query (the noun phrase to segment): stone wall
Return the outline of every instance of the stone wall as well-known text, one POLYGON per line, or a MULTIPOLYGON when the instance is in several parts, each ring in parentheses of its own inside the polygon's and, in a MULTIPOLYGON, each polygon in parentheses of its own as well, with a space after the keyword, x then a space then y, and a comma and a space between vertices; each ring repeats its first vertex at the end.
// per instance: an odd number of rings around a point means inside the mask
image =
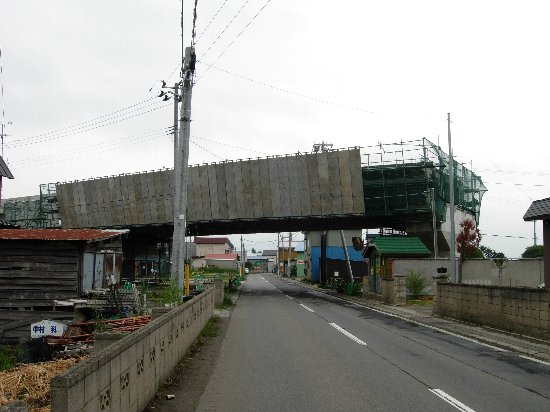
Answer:
POLYGON ((209 288, 200 295, 161 316, 139 330, 128 335, 94 354, 84 361, 51 380, 51 410, 58 412, 97 411, 143 411, 146 406, 177 364, 183 357, 192 343, 214 313, 214 288, 209 288))
POLYGON ((550 292, 545 289, 505 287, 478 285, 472 285, 445 283, 438 283, 434 300, 434 313, 440 316, 450 317, 494 327, 512 332, 545 338, 550 338, 549 301, 550 292))

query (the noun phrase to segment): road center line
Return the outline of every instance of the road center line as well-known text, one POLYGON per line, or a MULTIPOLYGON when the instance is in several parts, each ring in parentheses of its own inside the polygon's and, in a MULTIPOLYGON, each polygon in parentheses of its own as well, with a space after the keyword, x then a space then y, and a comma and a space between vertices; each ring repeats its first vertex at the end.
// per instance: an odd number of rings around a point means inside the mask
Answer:
POLYGON ((309 311, 313 313, 314 313, 316 312, 312 309, 303 304, 298 305, 309 311))
POLYGON ((440 389, 429 389, 430 391, 431 392, 445 401, 457 409, 464 412, 475 412, 475 411, 449 395, 440 389))
POLYGON ((330 323, 330 325, 348 337, 357 343, 361 345, 367 346, 367 344, 366 343, 350 333, 336 324, 334 323, 330 323))

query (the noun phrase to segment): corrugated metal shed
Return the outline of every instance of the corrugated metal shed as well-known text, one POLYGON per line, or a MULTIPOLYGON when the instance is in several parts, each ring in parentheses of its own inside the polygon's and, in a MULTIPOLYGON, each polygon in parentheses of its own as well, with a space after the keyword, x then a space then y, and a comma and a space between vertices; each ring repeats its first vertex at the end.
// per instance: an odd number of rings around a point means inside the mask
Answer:
POLYGON ((377 252, 382 256, 391 257, 428 257, 431 253, 430 251, 418 237, 381 236, 373 240, 369 245, 366 254, 368 258, 377 252))
POLYGON ((0 239, 9 240, 42 240, 65 241, 98 241, 113 238, 129 232, 129 230, 111 230, 89 229, 0 229, 0 239))
POLYGON ((5 177, 6 177, 9 179, 14 179, 14 177, 10 171, 8 167, 1 156, 0 157, 0 176, 5 177))
POLYGON ((533 202, 525 214, 523 218, 526 221, 541 220, 550 219, 550 198, 544 198, 546 199, 537 200, 533 202))

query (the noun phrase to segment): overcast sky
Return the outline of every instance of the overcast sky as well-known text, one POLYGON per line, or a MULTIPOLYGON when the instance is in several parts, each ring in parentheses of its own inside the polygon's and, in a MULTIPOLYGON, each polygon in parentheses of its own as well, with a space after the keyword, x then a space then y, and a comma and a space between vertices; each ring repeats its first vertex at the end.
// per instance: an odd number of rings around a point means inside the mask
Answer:
MULTIPOLYGON (((548 1, 428 1, 198 0, 197 83, 194 88, 190 164, 308 151, 315 142, 326 141, 337 147, 362 146, 426 137, 448 151, 446 116, 451 112, 453 148, 458 160, 472 166, 489 188, 482 202, 480 229, 485 236, 481 243, 516 258, 533 242, 533 223, 524 223, 522 217, 532 200, 549 197, 548 116, 550 112, 549 9, 548 1)), ((173 142, 165 130, 173 124, 173 105, 157 98, 161 78, 172 84, 178 80, 178 65, 181 59, 180 0, 131 0, 0 0, 0 44, 2 56, 5 117, 0 120, 7 123, 4 156, 16 179, 4 182, 3 198, 39 194, 38 184, 173 167, 173 142)), ((249 246, 261 250, 276 246, 276 237, 246 235, 249 246)), ((542 233, 540 222, 537 227, 540 245, 542 233)))

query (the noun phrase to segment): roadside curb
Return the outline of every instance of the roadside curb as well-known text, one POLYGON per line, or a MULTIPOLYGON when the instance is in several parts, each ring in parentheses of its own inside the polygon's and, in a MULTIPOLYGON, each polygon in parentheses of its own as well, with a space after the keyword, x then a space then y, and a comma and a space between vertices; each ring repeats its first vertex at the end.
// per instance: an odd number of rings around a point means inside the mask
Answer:
POLYGON ((520 335, 497 329, 465 322, 456 319, 441 317, 434 315, 422 315, 410 313, 410 310, 404 310, 399 307, 385 304, 375 301, 371 302, 339 294, 331 290, 324 290, 293 279, 279 277, 281 280, 331 296, 346 302, 351 303, 375 311, 384 315, 396 318, 424 327, 482 345, 498 351, 506 351, 515 352, 529 359, 546 363, 550 363, 550 342, 529 336, 520 335))

